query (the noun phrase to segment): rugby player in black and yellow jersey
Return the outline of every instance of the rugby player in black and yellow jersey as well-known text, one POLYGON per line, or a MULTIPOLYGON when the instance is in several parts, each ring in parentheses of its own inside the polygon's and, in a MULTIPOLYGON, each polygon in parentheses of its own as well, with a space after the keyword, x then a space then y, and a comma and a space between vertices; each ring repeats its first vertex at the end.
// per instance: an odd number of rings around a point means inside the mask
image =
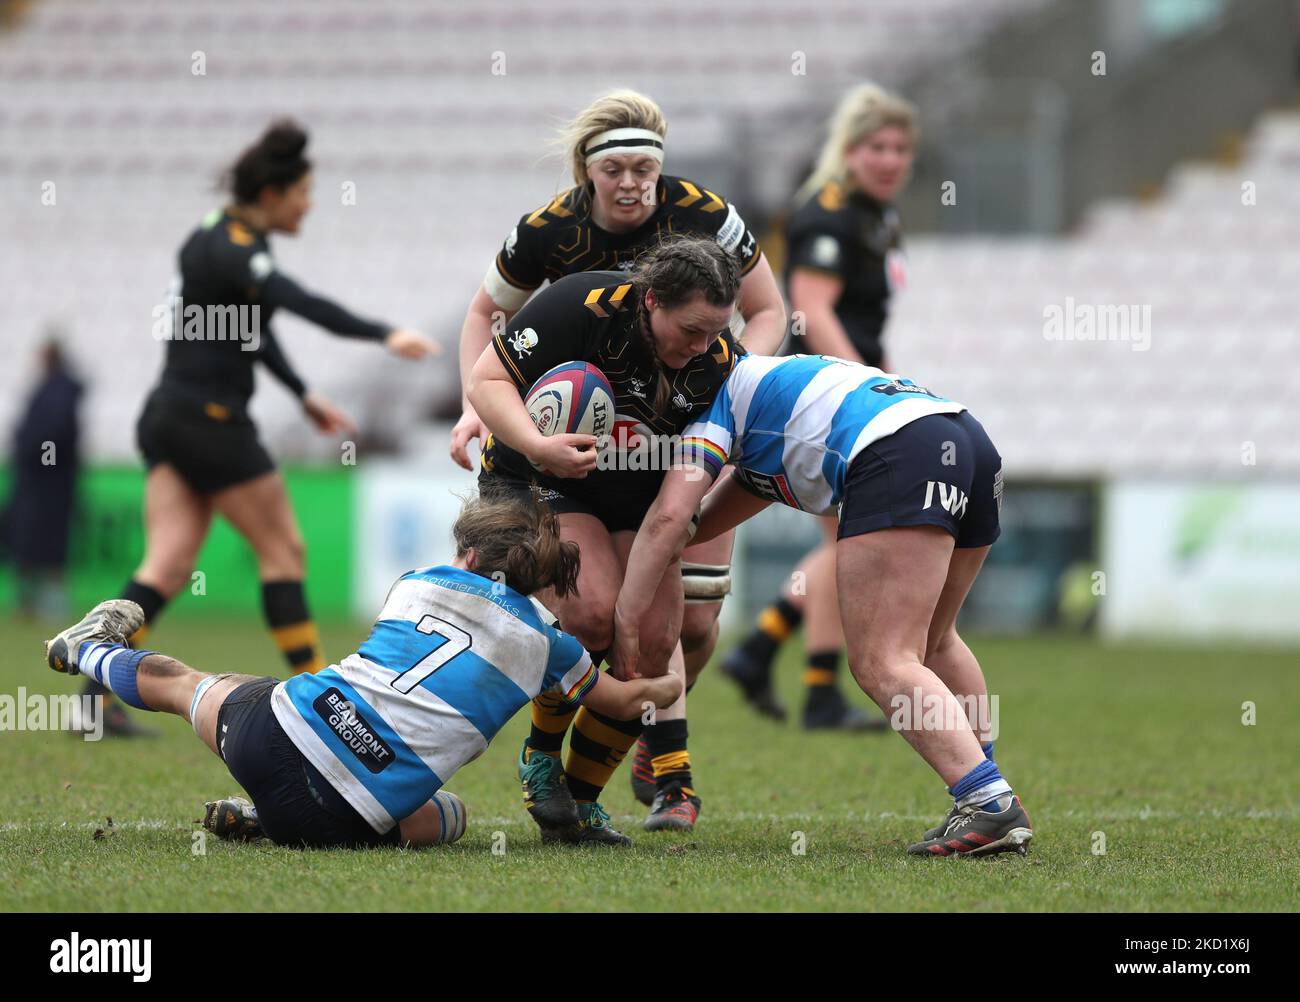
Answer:
MULTIPOLYGON (((461 385, 468 385, 470 371, 495 332, 501 330, 539 287, 573 273, 600 270, 630 271, 638 256, 673 234, 707 237, 738 258, 741 277, 738 305, 746 350, 759 354, 776 353, 785 334, 784 304, 769 264, 738 211, 725 198, 702 184, 662 173, 666 122, 655 102, 636 92, 620 91, 601 97, 577 116, 563 134, 576 186, 521 217, 490 266, 469 308, 461 334, 461 385)), ((733 533, 687 550, 682 563, 686 600, 681 639, 689 686, 707 663, 716 643, 718 614, 729 587, 733 533)), ((637 798, 652 807, 651 827, 689 827, 694 821, 688 808, 654 807, 655 794, 676 785, 692 788, 684 709, 660 714, 639 743, 631 774, 637 798)), ((451 456, 466 469, 472 468, 466 446, 472 437, 485 441, 488 431, 467 399, 463 415, 452 433, 451 456)), ((565 728, 536 703, 530 749, 558 756, 565 728)))
MULTIPOLYGON (((437 345, 415 332, 359 318, 333 302, 306 290, 276 268, 267 237, 273 232, 296 234, 310 206, 311 165, 304 155, 307 135, 296 123, 275 122, 255 144, 245 150, 226 176, 234 204, 210 214, 185 242, 179 254, 179 273, 168 303, 155 311, 155 335, 166 340, 166 356, 161 378, 148 397, 137 425, 137 440, 148 467, 144 509, 146 548, 143 560, 121 594, 144 609, 146 626, 186 584, 215 514, 220 514, 248 541, 257 558, 265 619, 292 672, 315 671, 324 665, 303 590, 304 545, 282 477, 262 443, 248 410, 258 361, 300 399, 307 417, 325 434, 354 431, 350 419, 320 394, 309 390, 290 365, 269 325, 276 310, 285 309, 342 336, 372 341, 409 360, 441 352, 437 345)), ((132 724, 118 716, 119 730, 130 733, 132 724)))
MULTIPOLYGON (((483 353, 470 374, 469 398, 491 430, 480 474, 480 491, 486 495, 503 491, 545 502, 557 513, 562 538, 578 543, 583 558, 576 594, 561 597, 549 591, 539 596, 567 632, 577 635, 599 664, 612 640, 613 609, 632 542, 671 462, 673 443, 685 427, 708 408, 742 351, 728 328, 740 286, 739 261, 710 238, 676 238, 643 255, 633 273, 603 271, 565 276, 530 300, 483 353), (615 426, 598 454, 594 436, 563 434, 545 437, 533 424, 521 397, 541 375, 558 364, 581 360, 604 371, 615 394, 615 426)), ((579 709, 562 775, 558 757, 571 714, 552 701, 534 702, 534 724, 519 761, 526 803, 545 836, 610 844, 631 843, 611 827, 597 798, 643 726, 579 709)), ((685 673, 679 642, 684 599, 681 569, 673 566, 660 583, 641 630, 641 674, 685 673)), ((693 826, 700 807, 687 771, 679 768, 657 791, 647 829, 693 826)), ((682 699, 659 713, 671 721, 683 711, 682 699)))
MULTIPOLYGON (((849 90, 830 120, 827 139, 813 172, 798 193, 786 229, 786 282, 792 313, 803 336, 792 338, 794 352, 828 355, 887 369, 883 339, 892 293, 903 282, 902 233, 894 202, 910 176, 916 135, 915 112, 906 101, 870 83, 849 90)), ((825 540, 801 561, 783 593, 760 613, 753 632, 723 659, 721 670, 740 685, 749 703, 765 715, 784 718, 785 712, 772 695, 771 668, 778 647, 802 621, 805 651, 803 727, 813 730, 884 731, 885 721, 849 704, 837 685, 845 645, 836 596, 835 551, 838 523, 832 516, 820 519, 825 540)))

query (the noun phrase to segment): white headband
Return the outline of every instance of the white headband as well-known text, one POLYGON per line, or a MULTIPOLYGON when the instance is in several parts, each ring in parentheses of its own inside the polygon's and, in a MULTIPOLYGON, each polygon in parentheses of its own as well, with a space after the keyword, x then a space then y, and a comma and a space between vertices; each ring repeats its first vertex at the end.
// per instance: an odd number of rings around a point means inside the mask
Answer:
POLYGON ((588 167, 596 160, 605 156, 633 154, 647 155, 653 157, 662 164, 663 158, 663 136, 650 130, 637 128, 619 128, 605 131, 592 138, 584 148, 585 162, 588 167))

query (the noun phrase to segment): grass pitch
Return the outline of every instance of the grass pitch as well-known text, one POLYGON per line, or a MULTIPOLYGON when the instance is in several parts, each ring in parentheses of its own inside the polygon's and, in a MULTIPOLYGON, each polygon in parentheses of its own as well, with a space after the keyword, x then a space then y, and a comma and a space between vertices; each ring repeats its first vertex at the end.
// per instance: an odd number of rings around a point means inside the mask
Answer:
MULTIPOLYGON (((644 811, 631 797, 625 765, 603 798, 617 826, 637 839, 630 852, 543 846, 521 803, 513 765, 529 716, 521 711, 486 752, 448 784, 470 808, 470 828, 459 844, 434 850, 303 851, 196 841, 203 801, 235 791, 222 765, 178 718, 148 716, 156 739, 87 743, 62 732, 0 732, 0 911, 482 910, 486 911, 1175 910, 1217 911, 1296 910, 1300 852, 1300 786, 1295 781, 1296 734, 1300 732, 1300 658, 1291 651, 1101 645, 1077 638, 977 639, 971 641, 1001 702, 997 758, 1035 821, 1036 837, 1028 858, 910 860, 903 849, 948 809, 942 785, 897 735, 812 735, 754 717, 728 682, 710 668, 692 694, 690 746, 704 809, 697 832, 683 836, 640 832, 644 811), (1256 723, 1242 723, 1247 700, 1255 705, 1256 723)), ((150 645, 210 671, 281 674, 279 659, 259 622, 164 621, 150 645)), ((0 694, 75 692, 76 683, 47 670, 39 653, 47 627, 6 623, 0 694)), ((781 688, 788 705, 798 710, 800 649, 791 642, 782 654, 781 688)), ((323 624, 327 657, 355 650, 364 626, 323 624)))

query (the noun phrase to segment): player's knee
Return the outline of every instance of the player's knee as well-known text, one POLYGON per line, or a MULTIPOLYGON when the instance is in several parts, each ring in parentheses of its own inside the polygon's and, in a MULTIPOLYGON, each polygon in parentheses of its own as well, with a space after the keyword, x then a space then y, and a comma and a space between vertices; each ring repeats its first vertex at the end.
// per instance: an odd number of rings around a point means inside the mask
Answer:
POLYGON ((927 639, 926 664, 932 659, 943 660, 948 658, 955 652, 961 649, 963 642, 954 628, 951 627, 927 639))
POLYGON ((585 595, 582 602, 572 604, 572 608, 566 608, 561 618, 561 624, 565 631, 573 635, 589 650, 605 650, 613 644, 613 630, 612 626, 614 613, 613 604, 595 596, 588 602, 585 595))
POLYGON ((161 559, 148 559, 136 576, 141 581, 153 587, 165 597, 171 599, 184 589, 190 582, 194 562, 193 558, 175 557, 169 557, 161 559))
POLYGON ((692 653, 711 646, 716 638, 718 617, 721 607, 720 603, 688 603, 685 607, 681 631, 681 644, 685 653, 692 653))
POLYGON ((851 673, 860 686, 878 705, 885 706, 892 695, 908 690, 909 675, 906 669, 909 664, 915 664, 919 659, 914 655, 906 655, 894 650, 870 650, 850 659, 851 673))

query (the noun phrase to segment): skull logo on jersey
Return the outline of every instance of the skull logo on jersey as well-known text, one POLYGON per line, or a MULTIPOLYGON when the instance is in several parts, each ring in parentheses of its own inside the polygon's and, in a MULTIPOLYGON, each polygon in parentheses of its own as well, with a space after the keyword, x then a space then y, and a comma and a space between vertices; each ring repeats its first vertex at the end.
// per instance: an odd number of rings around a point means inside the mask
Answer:
POLYGON ((510 340, 511 347, 520 359, 531 354, 531 349, 538 345, 538 336, 533 328, 524 328, 523 330, 516 332, 510 340))

